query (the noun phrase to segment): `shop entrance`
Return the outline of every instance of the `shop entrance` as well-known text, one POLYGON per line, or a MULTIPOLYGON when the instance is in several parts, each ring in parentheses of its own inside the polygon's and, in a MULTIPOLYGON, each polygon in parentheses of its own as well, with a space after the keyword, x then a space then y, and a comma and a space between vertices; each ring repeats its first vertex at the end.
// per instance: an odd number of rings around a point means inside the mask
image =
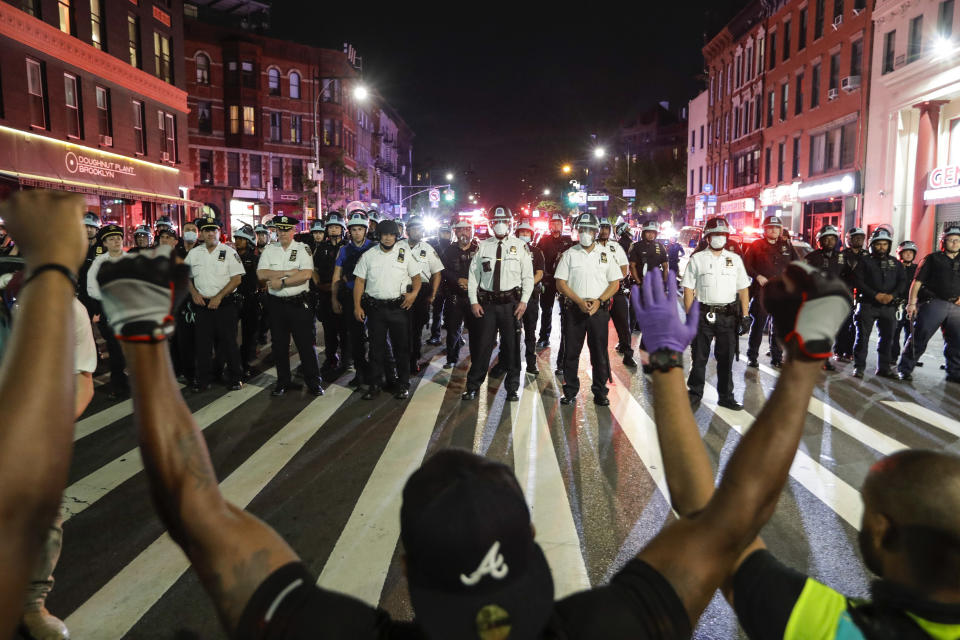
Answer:
POLYGON ((804 238, 811 246, 816 247, 816 235, 823 226, 832 225, 836 227, 842 239, 844 231, 842 227, 842 202, 839 198, 830 200, 809 202, 804 204, 804 215, 803 234, 804 238))

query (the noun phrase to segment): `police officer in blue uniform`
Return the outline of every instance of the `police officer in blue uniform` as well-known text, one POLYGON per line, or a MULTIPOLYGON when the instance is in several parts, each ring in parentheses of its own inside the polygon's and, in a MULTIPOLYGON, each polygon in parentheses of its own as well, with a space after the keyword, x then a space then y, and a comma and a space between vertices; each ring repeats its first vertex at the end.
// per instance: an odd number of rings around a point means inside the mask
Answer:
POLYGON ((938 328, 942 331, 946 361, 946 381, 960 384, 960 225, 950 224, 945 228, 940 245, 940 250, 925 257, 910 288, 906 310, 909 317, 915 320, 913 331, 905 346, 898 365, 900 380, 911 381, 913 369, 924 352, 930 338, 938 328))
POLYGON ((355 388, 367 383, 368 365, 366 353, 366 334, 364 324, 356 319, 354 311, 353 289, 355 282, 354 270, 362 254, 375 245, 368 237, 368 217, 362 209, 354 209, 347 219, 347 231, 349 236, 341 247, 337 255, 331 285, 331 304, 334 313, 340 315, 345 325, 348 340, 344 350, 353 361, 357 373, 348 385, 355 388))
POLYGON ((252 364, 257 354, 257 334, 260 322, 259 282, 256 273, 259 257, 255 251, 256 237, 253 227, 245 223, 234 234, 234 245, 245 271, 238 289, 241 300, 239 316, 241 341, 240 356, 244 379, 253 376, 252 364))
MULTIPOLYGON (((552 328, 552 322, 554 305, 557 298, 557 292, 553 274, 561 254, 574 244, 572 239, 563 234, 564 216, 558 212, 552 215, 549 224, 549 234, 541 238, 537 245, 544 255, 545 265, 545 271, 543 280, 544 290, 540 297, 541 314, 540 331, 537 347, 542 349, 548 346, 552 328)), ((561 333, 563 320, 563 308, 561 304, 561 333)))
POLYGON ((782 363, 782 351, 778 341, 772 337, 776 334, 776 328, 772 326, 772 320, 762 303, 762 290, 768 281, 782 275, 788 265, 797 257, 789 241, 784 237, 782 220, 777 216, 767 216, 763 223, 763 236, 752 243, 745 253, 744 262, 748 275, 752 278, 750 314, 753 320, 748 343, 748 366, 755 368, 759 366, 758 360, 759 350, 765 334, 770 330, 770 351, 772 367, 780 367, 782 363))
POLYGON ((317 307, 317 316, 321 323, 324 335, 325 359, 320 372, 325 376, 333 377, 337 371, 344 371, 353 366, 353 355, 349 347, 347 324, 344 314, 334 313, 331 297, 336 260, 340 250, 348 240, 345 239, 345 221, 339 212, 334 211, 329 213, 324 223, 324 239, 317 247, 313 255, 315 272, 314 281, 318 294, 317 307))
POLYGON ((859 261, 853 275, 859 303, 855 315, 857 331, 854 353, 854 377, 863 378, 870 335, 875 323, 879 329, 877 376, 890 378, 896 377, 892 355, 892 346, 896 324, 896 300, 905 294, 907 286, 905 272, 901 263, 890 255, 892 236, 888 230, 881 227, 870 236, 870 254, 859 261))
MULTIPOLYGON (((807 263, 819 270, 822 276, 826 278, 833 277, 841 277, 845 269, 845 257, 839 246, 839 231, 832 225, 824 225, 817 234, 817 240, 819 248, 806 255, 804 259, 807 263)), ((830 371, 835 371, 837 367, 828 359, 824 359, 823 369, 830 371)))
POLYGON ((633 356, 632 337, 629 321, 629 294, 631 283, 628 254, 619 243, 611 240, 612 225, 609 219, 602 217, 599 221, 599 232, 596 238, 598 245, 615 257, 618 266, 622 275, 620 287, 611 299, 609 313, 618 337, 617 351, 623 356, 623 362, 625 366, 633 368, 637 366, 633 356))
MULTIPOLYGON (((432 304, 431 313, 430 337, 426 344, 436 346, 441 344, 440 331, 442 324, 444 306, 447 295, 445 281, 441 279, 441 286, 432 304)), ((438 227, 437 236, 427 241, 433 247, 436 253, 441 259, 453 242, 451 225, 444 220, 438 227)))
POLYGON ((457 240, 441 256, 444 267, 442 274, 446 299, 444 305, 444 325, 446 333, 446 358, 445 369, 453 368, 459 360, 460 349, 463 345, 462 330, 464 326, 472 335, 474 323, 474 319, 467 294, 469 270, 473 258, 480 246, 474 235, 474 229, 472 223, 466 220, 460 220, 452 226, 457 240))
POLYGON ((430 310, 439 289, 443 264, 433 247, 423 239, 424 229, 423 220, 418 216, 412 216, 407 224, 409 236, 406 240, 400 240, 410 252, 410 256, 422 266, 421 283, 418 296, 409 310, 410 320, 410 372, 419 373, 425 366, 420 360, 422 353, 422 334, 429 321, 430 310))
MULTIPOLYGON (((634 282, 642 288, 645 278, 645 274, 650 271, 660 271, 665 285, 667 278, 667 264, 668 260, 666 250, 657 239, 659 227, 656 221, 648 221, 643 226, 640 233, 640 238, 632 244, 628 254, 630 275, 634 282)), ((644 344, 641 336, 640 348, 644 350, 644 344)), ((632 354, 632 346, 629 353, 632 354)))
POLYGON ((87 279, 89 270, 94 260, 106 251, 98 234, 102 226, 100 217, 95 212, 87 212, 84 216, 83 220, 87 235, 89 246, 86 257, 78 272, 78 298, 87 310, 88 314, 91 319, 101 311, 100 302, 94 299, 88 294, 87 279))
POLYGON ((910 287, 916 275, 918 264, 916 260, 918 251, 917 245, 908 239, 899 244, 897 252, 898 258, 904 267, 906 281, 907 285, 903 292, 903 295, 894 301, 897 308, 897 322, 892 347, 891 361, 897 363, 901 353, 901 343, 908 339, 912 330, 912 323, 905 308, 910 287))
POLYGON ((518 225, 516 232, 517 237, 525 242, 530 248, 533 263, 534 279, 534 287, 522 319, 524 338, 524 354, 526 362, 525 373, 535 375, 539 373, 536 354, 536 334, 540 309, 539 298, 543 290, 542 280, 545 268, 545 260, 541 250, 532 244, 534 229, 527 220, 518 225))
MULTIPOLYGON (((841 273, 841 277, 847 285, 852 296, 856 287, 854 274, 860 261, 867 255, 864 249, 866 233, 861 227, 853 227, 846 232, 846 247, 842 252, 844 265, 841 273)), ((836 360, 849 363, 853 358, 854 343, 856 336, 856 326, 854 320, 854 312, 852 309, 850 315, 838 333, 835 345, 836 360)))

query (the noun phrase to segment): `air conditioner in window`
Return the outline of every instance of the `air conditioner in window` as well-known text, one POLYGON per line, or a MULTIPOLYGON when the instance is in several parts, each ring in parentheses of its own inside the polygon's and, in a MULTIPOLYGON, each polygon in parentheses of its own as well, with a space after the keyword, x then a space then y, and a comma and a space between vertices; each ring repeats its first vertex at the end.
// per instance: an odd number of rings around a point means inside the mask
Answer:
POLYGON ((861 84, 861 76, 857 75, 853 75, 842 78, 841 83, 841 88, 847 92, 851 92, 855 90, 860 88, 861 84))
POLYGON ((843 22, 843 17, 842 15, 838 15, 834 17, 834 19, 832 25, 835 30, 838 29, 843 22))
POLYGON ((170 155, 168 152, 164 151, 161 155, 162 161, 166 162, 170 160, 170 155))
POLYGON ((830 88, 832 89, 828 89, 827 95, 829 100, 833 100, 837 98, 839 93, 837 89, 835 88, 830 88))
POLYGON ((862 9, 854 7, 852 10, 854 16, 858 16, 865 10, 863 9, 862 9))
POLYGON ((100 144, 106 146, 113 146, 113 141, 112 136, 100 135, 99 138, 100 144))

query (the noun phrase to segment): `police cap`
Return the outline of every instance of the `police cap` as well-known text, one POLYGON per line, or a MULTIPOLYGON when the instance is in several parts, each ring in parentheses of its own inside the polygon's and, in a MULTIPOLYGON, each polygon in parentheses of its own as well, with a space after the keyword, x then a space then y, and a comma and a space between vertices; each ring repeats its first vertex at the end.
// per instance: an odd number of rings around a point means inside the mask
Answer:
POLYGON ((124 233, 122 227, 113 223, 109 223, 101 228, 98 234, 99 240, 104 241, 107 237, 114 236, 118 236, 122 237, 124 233))
POLYGON ((202 231, 206 229, 213 228, 218 229, 222 227, 215 217, 209 217, 200 218, 194 221, 198 229, 202 231))
POLYGON ((276 228, 284 230, 288 230, 297 226, 301 222, 297 218, 283 214, 274 216, 271 221, 276 228))

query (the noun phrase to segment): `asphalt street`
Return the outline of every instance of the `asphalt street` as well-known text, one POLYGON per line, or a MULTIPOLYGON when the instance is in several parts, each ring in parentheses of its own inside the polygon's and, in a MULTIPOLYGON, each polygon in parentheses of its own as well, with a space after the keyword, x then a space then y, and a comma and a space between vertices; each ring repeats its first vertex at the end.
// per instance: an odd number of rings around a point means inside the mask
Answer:
MULTIPOLYGON (((403 619, 413 616, 400 562, 398 513, 403 482, 427 455, 445 446, 464 447, 504 462, 514 469, 530 503, 538 537, 553 570, 558 597, 605 582, 670 519, 647 379, 614 358, 610 408, 595 407, 589 392, 589 365, 585 349, 580 370, 582 391, 577 406, 559 406, 561 389, 553 373, 559 336, 554 333, 552 346, 539 354, 540 376, 524 376, 519 403, 506 403, 501 379, 490 379, 475 402, 461 402, 469 358, 444 371, 442 347, 426 347, 431 366, 413 381, 410 400, 400 402, 388 394, 367 402, 345 385, 352 373, 335 381, 319 399, 300 389, 280 399, 269 396, 274 373, 268 369, 236 393, 218 387, 185 397, 203 431, 226 496, 272 525, 315 571, 321 585, 350 593, 403 619)), ((183 555, 168 537, 154 512, 138 451, 131 402, 111 402, 100 385, 94 400, 77 425, 74 459, 63 505, 67 513, 63 549, 47 608, 67 621, 72 637, 84 640, 225 638, 215 613, 183 555)), ((762 533, 770 549, 789 564, 853 596, 867 596, 869 580, 855 543, 862 508, 858 489, 870 465, 881 456, 905 447, 960 450, 960 387, 945 382, 938 335, 910 384, 873 377, 876 354, 872 353, 864 381, 851 378, 852 364, 826 375, 810 405, 803 440, 777 511, 762 533)), ((712 462, 721 469, 775 385, 778 373, 762 356, 760 370, 747 369, 745 357, 733 366, 737 398, 743 398, 745 412, 717 408, 713 366, 708 367, 708 388, 697 419, 712 462)), ((717 597, 700 621, 697 638, 742 637, 730 608, 717 597)), ((616 338, 611 326, 611 353, 616 338)))

